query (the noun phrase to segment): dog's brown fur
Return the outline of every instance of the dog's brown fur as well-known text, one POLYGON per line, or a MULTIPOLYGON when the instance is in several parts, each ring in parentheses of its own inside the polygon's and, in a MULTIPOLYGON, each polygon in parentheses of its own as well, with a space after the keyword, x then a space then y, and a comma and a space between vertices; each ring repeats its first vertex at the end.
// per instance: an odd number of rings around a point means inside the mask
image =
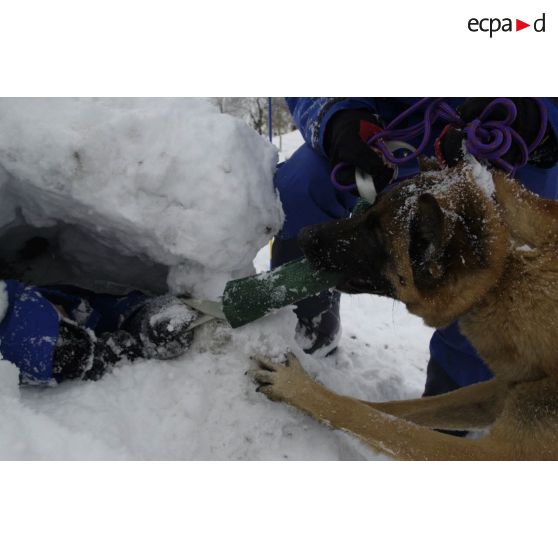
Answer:
POLYGON ((438 396, 404 401, 371 403, 335 394, 309 377, 293 355, 285 366, 259 359, 260 368, 253 373, 262 391, 270 398, 291 404, 322 422, 351 433, 376 450, 401 459, 536 459, 558 459, 558 453, 558 285, 558 203, 537 197, 501 173, 493 173, 494 194, 485 193, 472 169, 465 165, 457 170, 428 172, 381 197, 373 208, 364 215, 337 225, 335 234, 343 236, 343 226, 360 232, 373 221, 387 260, 374 273, 389 281, 389 295, 406 304, 407 308, 431 326, 442 328, 458 318, 459 326, 494 372, 495 379, 438 396), (457 438, 432 429, 476 430, 489 428, 490 432, 481 439, 457 438), (429 240, 429 248, 413 259, 413 238, 416 234, 429 240))

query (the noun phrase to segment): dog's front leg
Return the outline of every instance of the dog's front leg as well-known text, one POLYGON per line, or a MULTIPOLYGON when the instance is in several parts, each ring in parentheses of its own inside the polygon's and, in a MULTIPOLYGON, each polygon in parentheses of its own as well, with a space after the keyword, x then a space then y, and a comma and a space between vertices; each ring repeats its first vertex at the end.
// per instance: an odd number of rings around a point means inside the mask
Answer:
POLYGON ((483 429, 493 424, 501 412, 504 402, 504 391, 499 380, 493 379, 484 382, 464 387, 445 394, 417 399, 384 402, 376 403, 364 401, 361 402, 375 409, 410 421, 417 424, 431 428, 437 428, 459 430, 468 430, 483 429))
POLYGON ((251 375, 260 386, 258 390, 267 395, 272 400, 285 402, 303 411, 323 423, 351 433, 376 450, 399 459, 424 460, 450 460, 483 459, 490 460, 510 457, 502 447, 488 442, 458 438, 433 431, 405 420, 388 415, 356 399, 335 394, 308 376, 294 355, 290 355, 285 365, 272 363, 265 359, 257 358, 259 368, 251 371, 251 375))

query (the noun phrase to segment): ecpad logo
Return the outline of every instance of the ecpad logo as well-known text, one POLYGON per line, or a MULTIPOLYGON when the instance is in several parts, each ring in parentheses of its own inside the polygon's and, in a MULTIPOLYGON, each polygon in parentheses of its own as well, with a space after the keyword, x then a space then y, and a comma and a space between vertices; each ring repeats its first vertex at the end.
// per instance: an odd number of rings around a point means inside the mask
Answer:
MULTIPOLYGON (((472 32, 488 32, 491 39, 493 34, 500 31, 505 32, 510 32, 514 31, 512 22, 512 18, 484 18, 480 19, 476 18, 471 18, 468 22, 468 29, 472 32)), ((545 32, 545 13, 543 13, 541 17, 535 20, 532 26, 535 32, 545 32)), ((520 31, 532 25, 516 18, 515 21, 515 31, 520 31)))

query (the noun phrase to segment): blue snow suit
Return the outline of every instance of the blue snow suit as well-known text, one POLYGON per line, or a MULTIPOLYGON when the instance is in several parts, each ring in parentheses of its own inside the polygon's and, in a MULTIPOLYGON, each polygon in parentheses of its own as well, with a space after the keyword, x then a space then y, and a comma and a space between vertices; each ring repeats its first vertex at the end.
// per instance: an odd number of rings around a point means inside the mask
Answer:
MULTIPOLYGON (((329 119, 340 110, 365 108, 378 115, 386 124, 416 102, 418 98, 287 98, 287 103, 295 121, 306 142, 288 161, 279 166, 275 178, 275 184, 280 196, 285 213, 285 223, 278 237, 284 240, 293 239, 304 226, 347 217, 357 201, 356 197, 336 190, 330 180, 331 165, 325 156, 324 147, 324 133, 329 119)), ((432 358, 444 370, 457 388, 489 379, 493 375, 465 337, 460 334, 456 322, 445 329, 437 330, 431 339, 430 350, 432 358)), ((558 199, 558 166, 546 169, 528 165, 516 172, 516 177, 530 190, 545 198, 558 199)), ((549 120, 554 132, 558 132, 558 106, 549 100, 545 99, 549 114, 549 120)), ((433 130, 431 146, 425 151, 427 155, 434 155, 434 141, 443 128, 439 126, 433 130)), ((465 99, 453 98, 448 101, 454 107, 459 106, 465 99)), ((412 169, 400 169, 400 176, 411 173, 412 169)), ((419 115, 409 123, 418 122, 419 115)))
POLYGON ((136 290, 122 297, 96 293, 73 287, 37 287, 25 285, 15 280, 4 281, 8 302, 6 312, 0 324, 0 352, 3 358, 15 364, 20 369, 20 380, 21 384, 50 385, 55 383, 53 376, 53 359, 59 335, 59 315, 53 304, 63 309, 68 317, 80 325, 88 328, 99 334, 116 330, 124 318, 147 297, 136 290))

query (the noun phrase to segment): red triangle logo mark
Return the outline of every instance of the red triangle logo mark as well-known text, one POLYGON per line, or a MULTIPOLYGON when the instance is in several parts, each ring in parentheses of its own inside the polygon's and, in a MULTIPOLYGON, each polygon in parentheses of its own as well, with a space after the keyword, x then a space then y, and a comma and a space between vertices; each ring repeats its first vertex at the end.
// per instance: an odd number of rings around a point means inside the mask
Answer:
POLYGON ((523 22, 522 20, 516 19, 516 31, 519 31, 524 29, 531 26, 530 25, 530 24, 523 22))

